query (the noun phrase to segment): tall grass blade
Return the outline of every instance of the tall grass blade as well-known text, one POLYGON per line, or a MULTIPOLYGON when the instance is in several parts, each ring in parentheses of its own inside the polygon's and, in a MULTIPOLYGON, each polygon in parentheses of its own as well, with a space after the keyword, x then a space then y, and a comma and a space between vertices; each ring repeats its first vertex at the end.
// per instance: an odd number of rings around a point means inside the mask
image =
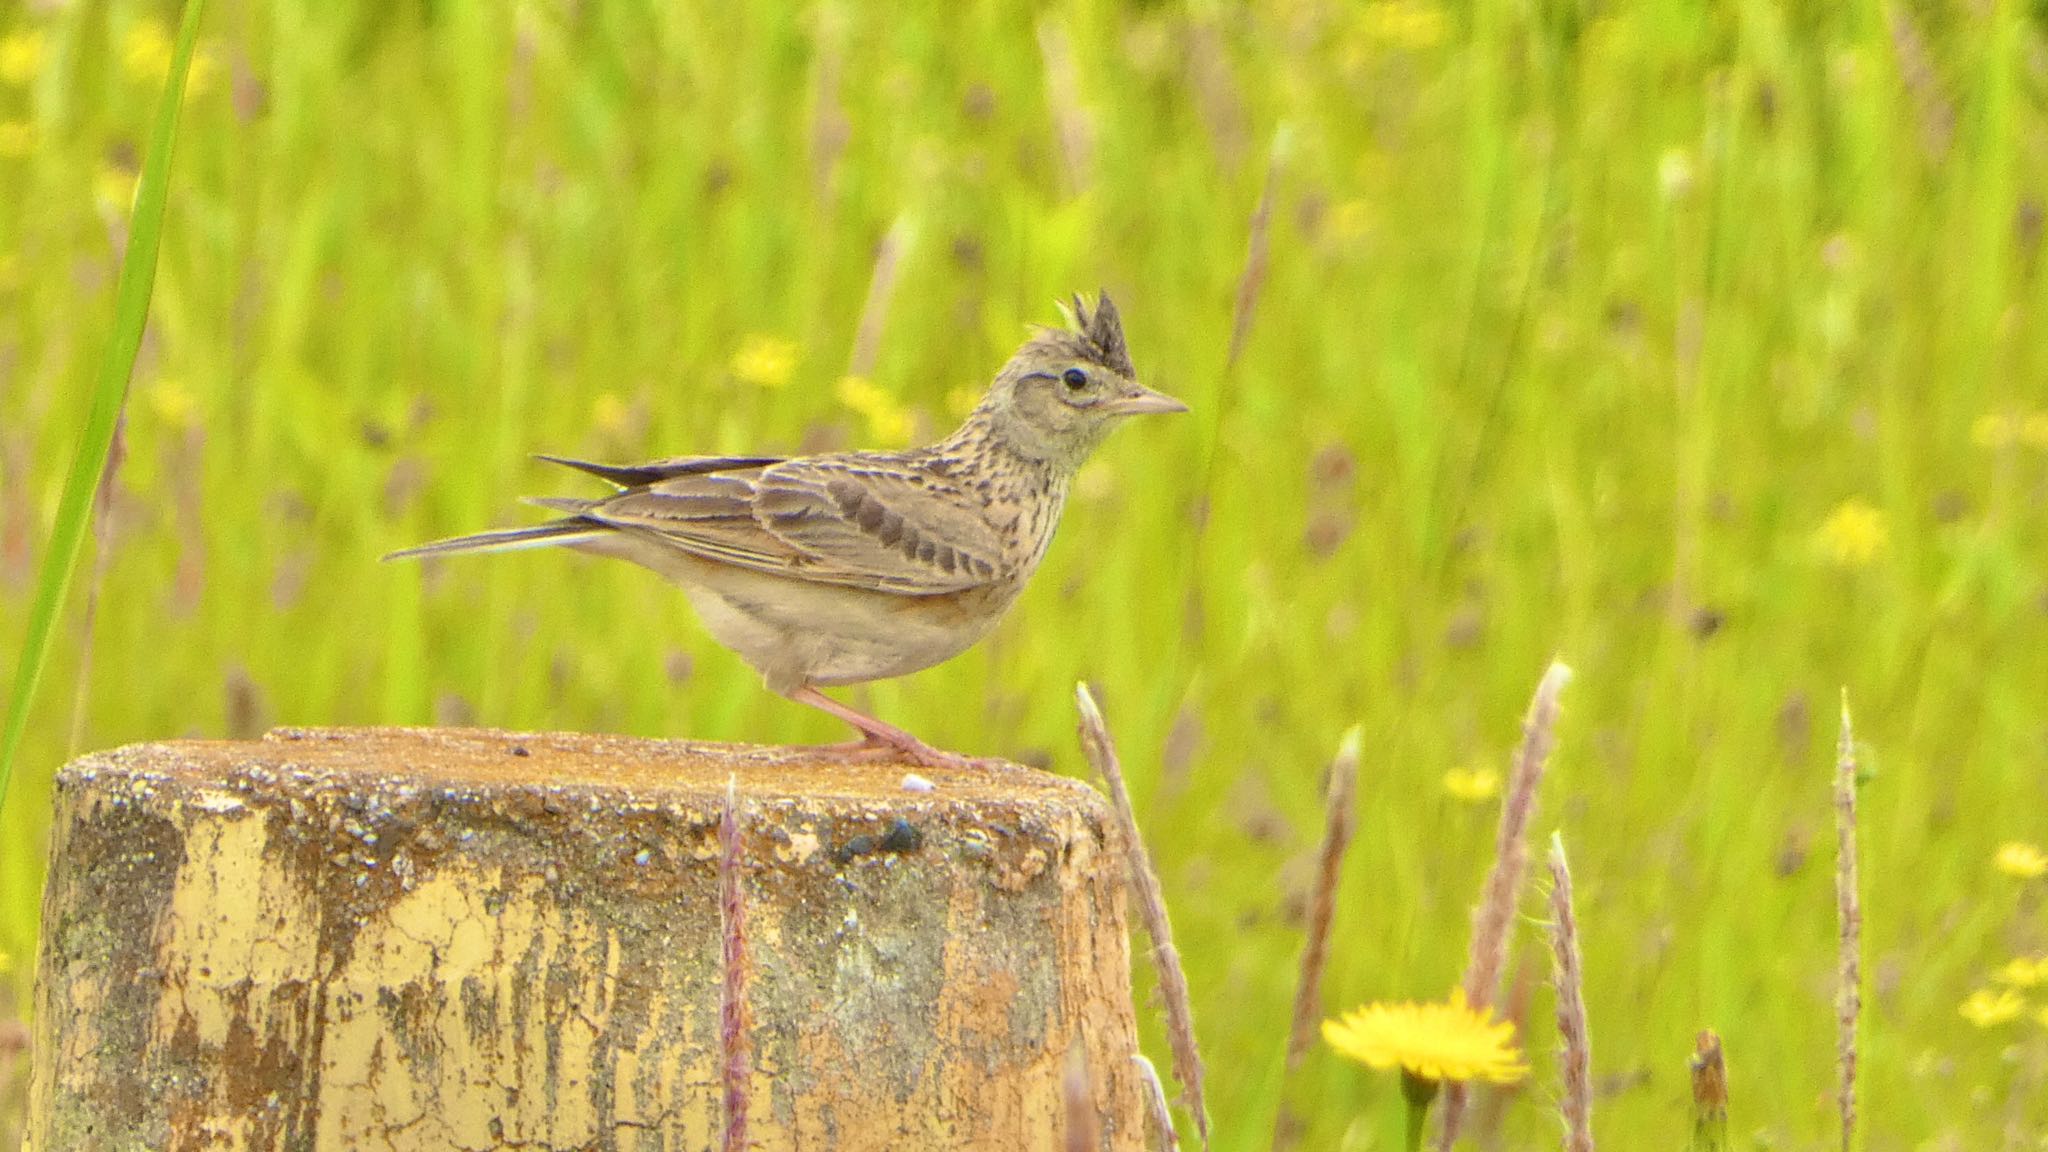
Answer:
POLYGON ((4 809, 13 770, 57 620, 66 597, 90 520, 96 485, 106 466, 147 319, 155 275, 171 163, 188 74, 204 6, 203 0, 189 0, 184 12, 136 191, 127 243, 117 283, 114 328, 84 426, 66 478, 48 548, 42 562, 0 744, 0 809, 4 809))

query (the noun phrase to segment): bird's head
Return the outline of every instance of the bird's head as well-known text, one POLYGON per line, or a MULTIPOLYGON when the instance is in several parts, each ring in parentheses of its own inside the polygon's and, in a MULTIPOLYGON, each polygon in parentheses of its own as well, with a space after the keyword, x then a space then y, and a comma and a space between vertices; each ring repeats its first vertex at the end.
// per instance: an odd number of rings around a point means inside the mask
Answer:
POLYGON ((1076 295, 1070 308, 1070 329, 1038 328, 1002 368, 978 411, 1006 446, 1024 456, 1069 468, 1077 468, 1113 427, 1127 416, 1187 411, 1182 401, 1144 387, 1136 381, 1117 309, 1105 291, 1092 310, 1076 295))

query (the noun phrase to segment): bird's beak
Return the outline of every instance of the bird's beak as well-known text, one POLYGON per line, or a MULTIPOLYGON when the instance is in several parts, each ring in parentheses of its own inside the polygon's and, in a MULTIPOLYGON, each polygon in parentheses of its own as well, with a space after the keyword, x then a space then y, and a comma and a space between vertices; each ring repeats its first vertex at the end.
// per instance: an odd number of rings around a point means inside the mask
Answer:
POLYGON ((1104 410, 1116 415, 1158 414, 1188 412, 1188 406, 1176 398, 1142 387, 1137 387, 1135 391, 1117 397, 1103 404, 1104 410))

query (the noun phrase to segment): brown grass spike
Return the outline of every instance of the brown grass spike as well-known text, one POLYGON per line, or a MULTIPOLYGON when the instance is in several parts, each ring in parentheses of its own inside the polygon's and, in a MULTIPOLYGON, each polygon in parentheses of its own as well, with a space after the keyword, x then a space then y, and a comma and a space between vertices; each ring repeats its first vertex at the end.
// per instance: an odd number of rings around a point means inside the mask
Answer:
MULTIPOLYGON (((1527 867, 1527 830, 1535 812, 1537 792, 1554 742, 1554 728, 1560 712, 1560 695, 1572 676, 1569 667, 1554 660, 1537 686, 1524 722, 1522 740, 1511 772, 1496 839, 1496 856, 1474 914, 1474 927, 1463 986, 1468 1002, 1477 1009, 1494 1004, 1511 945, 1510 933, 1527 867)), ((1454 1084, 1444 1095, 1439 1147, 1446 1152, 1453 1147, 1461 1122, 1467 1093, 1454 1084)))
POLYGON ((1583 995, 1582 965, 1570 875, 1561 835, 1552 833, 1547 861, 1550 881, 1548 930, 1553 960, 1553 976, 1556 993, 1556 1019, 1560 1040, 1561 1114, 1565 1131, 1564 1152, 1593 1152, 1594 1144, 1591 1128, 1592 1091, 1589 1029, 1583 995))
POLYGON ((1162 887, 1140 834, 1115 747, 1097 703, 1085 683, 1077 685, 1076 696, 1080 717, 1080 736, 1086 756, 1107 785, 1125 846, 1128 878, 1138 904, 1140 916, 1153 945, 1151 950, 1166 1011, 1174 1074, 1182 1089, 1182 1102, 1192 1118, 1203 1149, 1209 1148, 1209 1127, 1203 1091, 1203 1067, 1193 1026, 1191 998, 1179 955, 1174 944, 1162 887))
MULTIPOLYGON (((1331 766, 1326 793, 1326 822, 1307 935, 1301 959, 1285 1064, 1289 1074, 1298 1066, 1313 1040, 1321 1013, 1321 986, 1342 863, 1354 831, 1354 795, 1362 736, 1355 726, 1344 735, 1331 766)), ((1276 1120, 1273 1147, 1277 1150, 1294 1144, 1299 1121, 1285 1101, 1283 1082, 1283 1098, 1276 1120)))
POLYGON ((1857 768, 1850 711, 1844 688, 1834 784, 1834 803, 1837 825, 1838 986, 1836 1003, 1838 1030, 1839 1113, 1842 1152, 1851 1152, 1855 1145, 1857 1114, 1858 1028, 1861 1005, 1861 918, 1857 836, 1857 768))
POLYGON ((1267 171, 1259 201, 1250 219, 1246 260, 1240 278, 1234 302, 1232 327, 1226 362, 1226 371, 1235 366, 1247 341, 1260 292, 1267 272, 1271 213, 1282 159, 1289 138, 1284 124, 1275 134, 1267 171))
POLYGON ((718 881, 720 895, 723 981, 720 1023, 724 1122, 722 1152, 741 1152, 748 1147, 749 1074, 750 1068, 746 982, 747 960, 744 899, 741 883, 741 840, 735 778, 729 776, 727 793, 721 817, 718 881))
POLYGON ((1694 1115, 1693 1133, 1690 1146, 1691 1152, 1727 1152, 1727 1115, 1728 1093, 1725 1064, 1720 1038, 1711 1029, 1698 1034, 1695 1053, 1690 1062, 1694 1115))

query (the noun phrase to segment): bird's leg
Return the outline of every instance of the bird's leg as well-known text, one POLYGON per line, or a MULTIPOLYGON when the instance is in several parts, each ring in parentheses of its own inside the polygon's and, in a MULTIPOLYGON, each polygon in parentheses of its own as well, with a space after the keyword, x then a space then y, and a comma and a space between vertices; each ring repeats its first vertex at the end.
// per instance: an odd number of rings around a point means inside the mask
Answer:
POLYGON ((880 753, 899 755, 923 767, 939 769, 977 768, 980 764, 974 759, 935 748, 907 732, 825 695, 812 685, 806 684, 787 694, 788 698, 817 708, 848 723, 863 734, 862 740, 826 747, 832 751, 856 755, 880 753))

